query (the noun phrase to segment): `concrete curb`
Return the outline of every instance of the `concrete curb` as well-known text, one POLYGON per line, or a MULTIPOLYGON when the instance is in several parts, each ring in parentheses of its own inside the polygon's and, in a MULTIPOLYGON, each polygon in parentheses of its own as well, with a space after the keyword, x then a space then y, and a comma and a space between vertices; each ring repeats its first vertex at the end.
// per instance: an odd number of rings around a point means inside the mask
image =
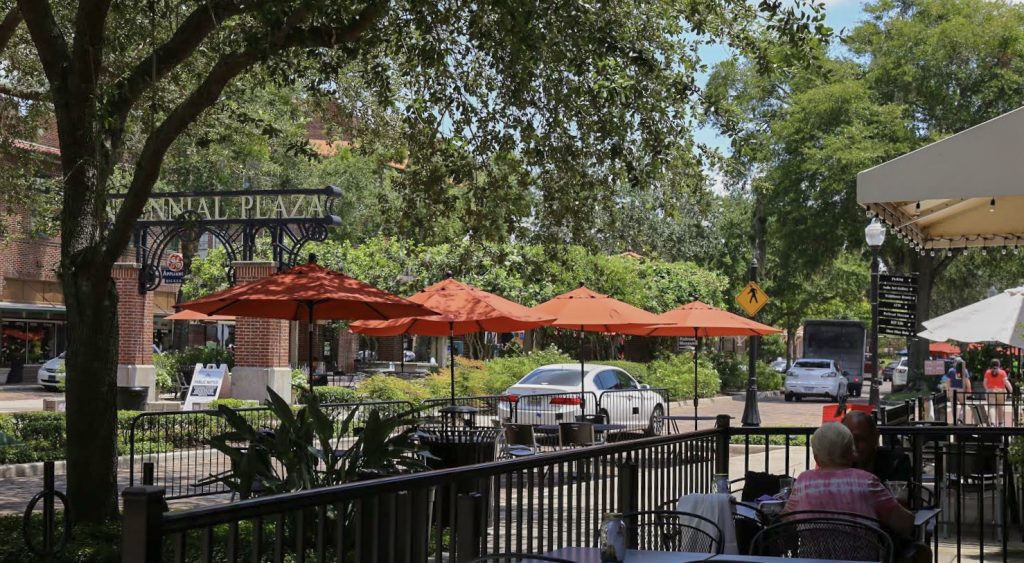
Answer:
MULTIPOLYGON (((33 462, 29 463, 0 465, 0 479, 5 479, 19 477, 42 477, 44 473, 44 462, 33 462)), ((130 456, 125 455, 117 457, 117 466, 118 470, 129 469, 130 456)), ((62 475, 66 473, 66 460, 55 460, 54 469, 56 475, 62 475)))

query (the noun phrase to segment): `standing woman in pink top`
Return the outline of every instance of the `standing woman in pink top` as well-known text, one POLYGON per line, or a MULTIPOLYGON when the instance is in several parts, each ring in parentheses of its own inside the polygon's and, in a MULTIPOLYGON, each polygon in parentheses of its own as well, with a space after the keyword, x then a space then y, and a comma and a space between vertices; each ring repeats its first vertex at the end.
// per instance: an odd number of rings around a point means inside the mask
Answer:
POLYGON ((994 359, 990 362, 990 367, 984 374, 984 385, 986 392, 993 394, 993 400, 987 403, 995 409, 996 426, 1005 426, 1005 393, 1013 393, 1013 388, 1010 382, 1006 371, 1002 370, 1000 360, 994 359))

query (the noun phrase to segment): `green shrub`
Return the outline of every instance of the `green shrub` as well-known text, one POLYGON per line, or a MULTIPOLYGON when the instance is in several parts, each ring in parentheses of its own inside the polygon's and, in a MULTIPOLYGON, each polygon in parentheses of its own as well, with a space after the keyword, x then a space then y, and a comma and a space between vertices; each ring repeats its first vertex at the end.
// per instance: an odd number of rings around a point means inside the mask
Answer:
POLYGON ((63 450, 66 444, 65 433, 65 418, 64 413, 54 412, 27 412, 25 413, 16 413, 12 415, 14 427, 14 437, 22 442, 39 442, 48 445, 49 449, 63 450))
POLYGON ((757 368, 757 380, 758 390, 764 391, 782 390, 785 375, 774 370, 767 364, 758 361, 757 368))
MULTIPOLYGON (((342 403, 358 402, 359 398, 357 393, 354 389, 345 387, 329 386, 314 387, 314 391, 318 399, 321 404, 342 403)), ((304 394, 299 397, 300 404, 306 404, 309 398, 304 394)))
POLYGON ((211 401, 205 408, 209 410, 216 410, 219 406, 223 405, 229 408, 236 409, 249 408, 261 406, 258 400, 247 400, 232 398, 222 398, 211 401))
MULTIPOLYGON (((648 374, 646 383, 652 387, 667 389, 672 400, 684 400, 693 398, 694 390, 694 378, 692 356, 685 354, 679 354, 663 360, 657 360, 648 365, 648 374)), ((720 382, 719 377, 710 362, 703 358, 698 361, 697 393, 700 398, 716 396, 720 390, 720 382)))
POLYGON ((535 351, 519 356, 510 356, 492 359, 486 362, 484 372, 478 376, 483 378, 478 387, 481 394, 490 395, 501 394, 508 388, 537 367, 550 364, 572 363, 574 360, 553 346, 546 349, 535 351))
POLYGON ((178 366, 173 356, 173 352, 166 352, 153 354, 153 360, 156 371, 156 383, 159 393, 175 391, 177 387, 177 372, 178 366))
POLYGON ((359 396, 368 400, 383 401, 408 401, 417 402, 428 397, 425 385, 392 376, 382 375, 375 375, 359 383, 356 389, 359 396))
POLYGON ((748 374, 747 363, 739 358, 733 353, 718 353, 710 355, 710 359, 721 380, 721 385, 723 389, 733 391, 745 390, 748 374))

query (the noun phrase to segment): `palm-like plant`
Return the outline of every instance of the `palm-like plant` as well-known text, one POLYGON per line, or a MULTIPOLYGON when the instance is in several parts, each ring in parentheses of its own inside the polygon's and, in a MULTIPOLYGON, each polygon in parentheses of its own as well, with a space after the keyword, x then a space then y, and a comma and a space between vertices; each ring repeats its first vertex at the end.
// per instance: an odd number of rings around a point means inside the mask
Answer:
POLYGON ((430 455, 419 450, 415 438, 416 410, 383 418, 375 408, 370 411, 355 442, 346 448, 342 447, 342 439, 352 435, 358 407, 353 407, 343 418, 325 413, 314 393, 310 394, 308 403, 296 411, 276 393, 268 387, 268 405, 277 422, 276 429, 255 428, 243 414, 222 405, 217 410, 232 429, 209 439, 209 445, 227 456, 231 462, 231 469, 198 482, 198 486, 222 483, 244 499, 257 494, 273 494, 329 486, 362 479, 427 470, 422 458, 430 455))

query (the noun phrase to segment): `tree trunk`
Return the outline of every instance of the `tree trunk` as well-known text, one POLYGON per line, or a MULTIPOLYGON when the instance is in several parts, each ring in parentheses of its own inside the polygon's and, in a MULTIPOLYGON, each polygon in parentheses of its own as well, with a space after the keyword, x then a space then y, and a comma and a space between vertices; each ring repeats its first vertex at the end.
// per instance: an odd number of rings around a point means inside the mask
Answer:
POLYGON ((786 346, 786 367, 787 371, 791 366, 794 359, 795 349, 796 327, 788 325, 785 328, 787 337, 786 346))
MULTIPOLYGON (((917 293, 915 334, 924 330, 923 322, 929 319, 931 297, 934 280, 934 270, 936 259, 926 255, 921 255, 914 253, 911 257, 911 263, 914 271, 917 275, 918 288, 917 293)), ((929 351, 929 341, 922 338, 913 337, 908 339, 909 369, 907 384, 908 388, 915 388, 934 387, 924 375, 924 362, 927 358, 929 351)))
POLYGON ((116 517, 118 512, 117 489, 116 374, 118 358, 117 292, 110 273, 96 274, 92 264, 83 260, 85 267, 68 269, 66 260, 61 276, 67 312, 68 345, 66 359, 68 377, 66 383, 67 435, 67 489, 72 519, 77 523, 97 522, 116 517))

